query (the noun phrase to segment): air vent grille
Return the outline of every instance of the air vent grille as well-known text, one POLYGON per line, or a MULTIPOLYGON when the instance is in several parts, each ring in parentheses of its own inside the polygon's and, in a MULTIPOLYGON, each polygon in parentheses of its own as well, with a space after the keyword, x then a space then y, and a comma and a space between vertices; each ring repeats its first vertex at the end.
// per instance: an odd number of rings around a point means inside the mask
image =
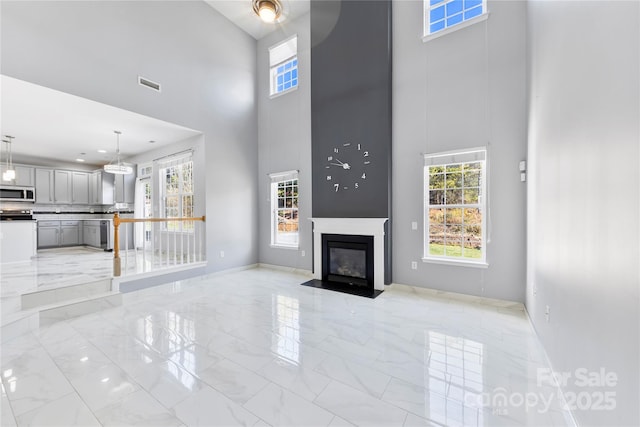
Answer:
POLYGON ((160 84, 140 76, 138 76, 138 81, 140 85, 149 88, 158 92, 161 92, 161 86, 160 84))

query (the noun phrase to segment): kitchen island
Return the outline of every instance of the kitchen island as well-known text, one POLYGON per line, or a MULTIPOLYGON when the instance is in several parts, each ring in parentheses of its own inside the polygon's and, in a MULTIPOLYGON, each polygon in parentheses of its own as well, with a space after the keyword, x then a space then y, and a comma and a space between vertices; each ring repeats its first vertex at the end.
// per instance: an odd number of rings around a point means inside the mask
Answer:
POLYGON ((32 257, 36 256, 37 250, 36 220, 18 220, 16 221, 0 221, 0 263, 26 262, 30 261, 32 257))

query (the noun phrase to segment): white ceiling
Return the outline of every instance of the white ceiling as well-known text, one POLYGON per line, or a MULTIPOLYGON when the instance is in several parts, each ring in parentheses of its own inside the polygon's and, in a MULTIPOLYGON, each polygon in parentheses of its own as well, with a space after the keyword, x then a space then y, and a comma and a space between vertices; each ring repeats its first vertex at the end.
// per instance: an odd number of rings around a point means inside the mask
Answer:
POLYGON ((283 13, 280 19, 276 23, 270 24, 265 23, 259 19, 252 9, 252 0, 205 0, 208 4, 257 40, 260 39, 280 26, 286 26, 287 22, 295 19, 310 11, 310 0, 280 0, 283 7, 283 13))
MULTIPOLYGON (((12 147, 13 154, 19 157, 37 158, 62 162, 76 162, 76 158, 85 158, 84 164, 103 165, 113 160, 116 146, 116 137, 114 130, 121 130, 120 143, 121 157, 125 158, 200 134, 200 132, 93 101, 2 75, 0 79, 1 91, 0 132, 3 140, 7 134, 15 137, 12 147), (107 150, 106 154, 97 153, 100 149, 107 150)), ((2 143, 2 157, 5 161, 5 144, 2 143)))

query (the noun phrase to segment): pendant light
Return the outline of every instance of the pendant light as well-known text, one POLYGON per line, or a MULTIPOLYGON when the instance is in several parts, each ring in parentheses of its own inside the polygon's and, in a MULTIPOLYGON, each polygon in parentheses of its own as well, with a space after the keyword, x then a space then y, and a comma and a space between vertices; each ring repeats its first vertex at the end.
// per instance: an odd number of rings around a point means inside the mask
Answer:
POLYGON ((268 23, 272 23, 276 21, 281 16, 282 12, 282 8, 281 3, 277 0, 252 0, 252 7, 254 12, 260 17, 263 22, 268 23))
POLYGON ((3 181, 10 181, 15 180, 16 174, 15 170, 13 166, 12 157, 12 143, 14 138, 13 136, 5 135, 5 139, 2 141, 6 143, 7 155, 6 166, 6 170, 2 176, 3 181))
POLYGON ((121 133, 120 131, 114 130, 114 132, 116 135, 117 142, 116 149, 116 156, 117 164, 110 163, 104 166, 104 171, 108 173, 115 174, 119 174, 124 175, 133 173, 133 170, 131 166, 128 166, 121 163, 120 155, 119 140, 121 133))

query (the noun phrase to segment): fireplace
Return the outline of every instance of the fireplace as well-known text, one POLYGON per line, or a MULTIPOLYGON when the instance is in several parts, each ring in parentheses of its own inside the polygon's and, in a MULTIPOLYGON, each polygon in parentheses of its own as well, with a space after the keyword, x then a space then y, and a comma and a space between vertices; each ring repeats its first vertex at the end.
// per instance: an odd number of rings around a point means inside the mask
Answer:
POLYGON ((374 288, 374 241, 373 236, 329 234, 322 234, 322 280, 324 281, 362 287, 373 290, 374 288))
POLYGON ((313 280, 302 285, 339 291, 374 298, 384 292, 385 282, 385 224, 388 218, 310 218, 313 222, 313 259, 313 280))

